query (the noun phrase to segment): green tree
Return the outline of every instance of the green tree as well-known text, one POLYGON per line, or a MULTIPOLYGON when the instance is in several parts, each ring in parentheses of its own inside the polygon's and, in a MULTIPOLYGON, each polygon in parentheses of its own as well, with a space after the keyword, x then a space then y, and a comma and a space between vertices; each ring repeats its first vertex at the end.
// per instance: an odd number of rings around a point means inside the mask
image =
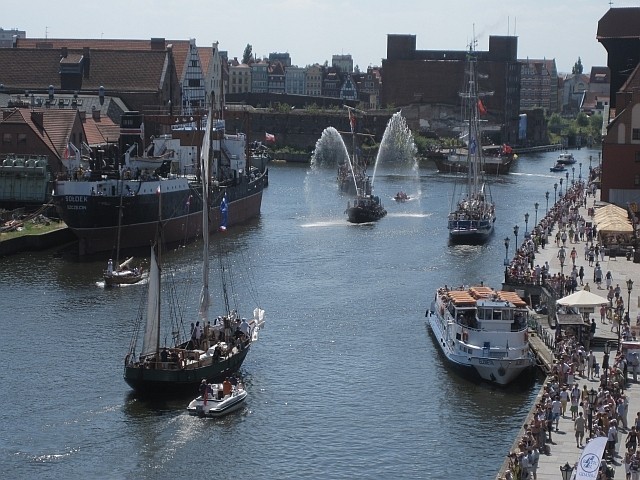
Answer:
POLYGON ((582 74, 583 72, 583 67, 580 56, 578 59, 576 63, 574 65, 572 69, 572 74, 576 75, 577 74, 582 74))
POLYGON ((242 63, 245 64, 249 64, 249 63, 252 58, 252 46, 251 44, 247 44, 244 50, 242 59, 242 63))
POLYGON ((576 119, 576 123, 578 127, 587 127, 589 124, 589 118, 584 112, 580 112, 577 117, 576 119))

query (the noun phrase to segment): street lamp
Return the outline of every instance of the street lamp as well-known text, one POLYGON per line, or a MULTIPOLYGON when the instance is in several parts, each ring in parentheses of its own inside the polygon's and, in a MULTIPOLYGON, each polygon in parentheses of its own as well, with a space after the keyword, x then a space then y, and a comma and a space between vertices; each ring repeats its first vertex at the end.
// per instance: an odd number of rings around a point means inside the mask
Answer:
MULTIPOLYGON (((575 181, 575 167, 572 167, 572 185, 575 181)), ((568 176, 568 171, 567 174, 568 176)))
POLYGON ((562 475, 562 480, 570 480, 573 471, 573 467, 567 462, 564 466, 560 466, 560 470, 562 475))
POLYGON ((527 238, 529 234, 528 231, 528 226, 529 214, 528 212, 524 214, 525 224, 525 238, 527 238))
POLYGON ((609 358, 610 351, 611 349, 610 343, 608 340, 605 344, 604 349, 604 354, 602 368, 603 366, 604 382, 604 388, 607 389, 608 383, 609 358))
POLYGON ((507 266, 509 265, 508 251, 510 242, 510 238, 509 237, 505 237, 504 241, 505 249, 505 256, 504 265, 507 266))
POLYGON ((597 397, 598 393, 593 387, 588 393, 589 411, 589 425, 590 439, 593 435, 593 411, 597 397))
POLYGON ((558 184, 556 183, 554 183, 554 205, 557 201, 557 192, 558 184))
POLYGON ((569 173, 567 170, 565 174, 566 180, 566 188, 567 190, 569 185, 568 181, 569 173))
POLYGON ((562 190, 563 178, 560 178, 559 182, 560 184, 560 195, 562 194, 562 190))
MULTIPOLYGON (((627 312, 626 317, 626 321, 630 323, 630 297, 633 286, 633 282, 630 278, 625 282, 627 283, 628 295, 627 312)), ((620 350, 620 323, 622 322, 618 322, 618 350, 620 350)))
POLYGON ((580 162, 579 165, 579 181, 581 181, 581 174, 582 166, 582 162, 580 162))
POLYGON ((516 251, 518 248, 518 238, 519 226, 517 225, 515 225, 513 229, 513 230, 515 237, 515 245, 516 251))
POLYGON ((550 195, 549 191, 546 191, 545 195, 546 201, 546 214, 548 214, 548 207, 549 195, 550 195))
POLYGON ((535 204, 534 202, 535 215, 534 229, 537 224, 538 224, 537 219, 539 204, 537 201, 535 204))
POLYGON ((589 158, 590 163, 589 164, 589 168, 591 171, 592 167, 592 155, 590 155, 589 158))

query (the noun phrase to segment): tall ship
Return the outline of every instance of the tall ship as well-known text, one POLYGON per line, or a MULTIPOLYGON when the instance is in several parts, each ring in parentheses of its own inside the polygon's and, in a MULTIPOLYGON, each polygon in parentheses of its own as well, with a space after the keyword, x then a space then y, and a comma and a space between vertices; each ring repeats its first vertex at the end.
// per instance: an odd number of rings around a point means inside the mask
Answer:
MULTIPOLYGON (((79 239, 79 251, 81 255, 113 250, 119 233, 121 249, 148 247, 153 241, 157 227, 159 205, 163 225, 164 241, 168 244, 185 243, 199 236, 202 230, 203 184, 198 158, 203 131, 195 125, 190 128, 183 126, 181 132, 176 129, 170 134, 154 138, 149 146, 141 148, 138 142, 132 142, 125 152, 123 158, 110 161, 106 158, 72 161, 69 166, 68 175, 55 181, 53 199, 58 213, 79 239)), ((251 166, 246 137, 243 133, 230 134, 225 131, 225 120, 214 119, 210 139, 213 148, 212 175, 213 180, 209 194, 209 206, 213 223, 219 220, 219 208, 222 197, 226 197, 228 204, 228 223, 232 226, 260 215, 263 188, 267 185, 267 170, 251 166)), ((143 124, 141 119, 139 124, 126 130, 140 132, 143 124)))
POLYGON ((472 376, 500 385, 506 385, 517 379, 521 374, 535 365, 535 359, 528 344, 528 320, 529 312, 525 302, 515 292, 497 291, 485 286, 476 286, 468 288, 450 289, 445 286, 438 289, 427 316, 432 333, 446 359, 455 367, 472 376))
POLYGON ((468 52, 467 73, 467 90, 461 94, 465 113, 466 125, 465 140, 468 146, 466 159, 467 171, 465 187, 456 201, 456 194, 452 197, 453 205, 448 218, 448 227, 450 239, 455 242, 464 243, 480 243, 486 241, 493 232, 495 219, 495 205, 492 199, 489 186, 484 183, 484 159, 482 146, 482 133, 480 117, 480 110, 485 110, 482 101, 482 96, 488 94, 480 94, 478 90, 477 77, 477 60, 474 50, 468 52))
MULTIPOLYGON (((236 309, 231 309, 227 284, 232 283, 230 266, 223 263, 224 253, 219 252, 222 297, 225 303, 223 314, 210 321, 209 312, 211 300, 209 290, 209 214, 208 201, 212 178, 210 170, 213 149, 210 140, 210 134, 206 134, 203 146, 202 165, 203 191, 203 207, 200 212, 201 217, 203 246, 202 257, 202 285, 196 324, 192 323, 190 332, 186 329, 182 319, 183 306, 175 303, 179 298, 174 284, 163 288, 163 283, 169 283, 173 277, 168 267, 162 268, 162 254, 164 223, 161 217, 156 223, 156 236, 151 251, 146 311, 138 316, 129 349, 124 362, 124 379, 136 394, 143 396, 172 396, 196 392, 203 379, 212 382, 221 382, 238 371, 264 323, 264 311, 256 306, 252 319, 241 318, 236 309), (142 345, 138 348, 138 339, 142 336, 142 345)), ((219 205, 219 228, 226 231, 228 219, 228 206, 224 197, 219 205)), ((163 211, 161 196, 158 213, 163 211)))

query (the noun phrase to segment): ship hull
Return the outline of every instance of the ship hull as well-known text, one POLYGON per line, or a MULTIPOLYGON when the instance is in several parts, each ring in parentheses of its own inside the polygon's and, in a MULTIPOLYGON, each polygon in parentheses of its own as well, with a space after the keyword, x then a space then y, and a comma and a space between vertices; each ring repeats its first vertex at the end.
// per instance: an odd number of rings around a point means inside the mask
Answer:
MULTIPOLYGON (((455 156, 455 160, 450 157, 444 158, 435 158, 434 160, 439 172, 446 173, 468 173, 467 158, 463 157, 455 156)), ((514 157, 511 156, 498 159, 485 158, 481 170, 486 174, 499 175, 509 173, 514 157)))
POLYGON ((437 311, 428 313, 428 322, 435 341, 438 345, 441 353, 448 362, 450 366, 463 375, 503 386, 507 385, 515 381, 524 373, 533 369, 533 363, 530 357, 506 359, 479 357, 461 352, 454 340, 447 333, 446 320, 441 317, 437 311))
POLYGON ((130 366, 125 365, 124 372, 124 378, 126 382, 138 396, 177 396, 197 393, 202 379, 206 379, 210 383, 219 383, 238 371, 251 347, 245 347, 244 349, 225 359, 216 361, 209 365, 193 368, 166 368, 154 369, 138 364, 130 366))
MULTIPOLYGON (((79 239, 79 254, 84 255, 113 250, 118 232, 118 215, 121 198, 118 189, 125 188, 126 194, 122 196, 122 215, 120 243, 121 249, 130 249, 149 246, 154 238, 158 227, 159 211, 163 229, 163 236, 165 244, 187 243, 202 234, 202 216, 201 185, 184 179, 162 181, 137 183, 124 181, 86 182, 57 182, 54 200, 58 213, 79 239), (104 191, 110 195, 97 194, 104 191)), ((210 214, 210 231, 216 231, 220 224, 220 202, 226 192, 228 208, 227 226, 243 223, 252 218, 259 216, 266 176, 262 175, 253 181, 224 187, 213 187, 210 214)))

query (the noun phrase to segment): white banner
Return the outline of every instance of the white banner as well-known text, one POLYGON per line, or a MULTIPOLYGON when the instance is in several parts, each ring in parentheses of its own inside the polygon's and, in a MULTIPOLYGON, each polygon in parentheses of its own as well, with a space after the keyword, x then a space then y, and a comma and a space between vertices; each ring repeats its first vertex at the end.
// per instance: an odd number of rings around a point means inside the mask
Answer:
POLYGON ((576 480, 591 479, 597 479, 599 469, 601 462, 603 453, 607 442, 607 437, 596 437, 588 442, 584 448, 577 465, 576 473, 574 477, 576 480))

